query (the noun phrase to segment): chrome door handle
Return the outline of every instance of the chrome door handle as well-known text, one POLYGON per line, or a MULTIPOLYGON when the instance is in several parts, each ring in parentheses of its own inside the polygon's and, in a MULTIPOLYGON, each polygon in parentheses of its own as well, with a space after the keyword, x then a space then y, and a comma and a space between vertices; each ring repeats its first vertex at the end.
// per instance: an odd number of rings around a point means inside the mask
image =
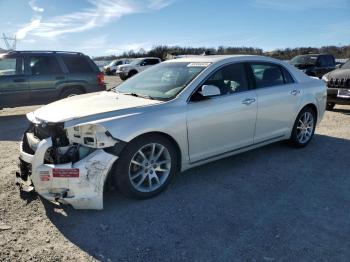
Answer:
POLYGON ((249 105, 252 103, 254 103, 256 101, 255 98, 248 98, 244 100, 243 99, 242 104, 249 105))
POLYGON ((300 94, 300 90, 293 90, 292 89, 291 94, 295 96, 299 94, 300 94))

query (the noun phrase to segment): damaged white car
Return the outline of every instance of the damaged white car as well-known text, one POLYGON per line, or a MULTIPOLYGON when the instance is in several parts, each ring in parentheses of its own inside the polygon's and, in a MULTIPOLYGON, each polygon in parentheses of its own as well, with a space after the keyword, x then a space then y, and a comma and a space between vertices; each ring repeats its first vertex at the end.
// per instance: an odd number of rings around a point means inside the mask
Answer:
POLYGON ((20 170, 17 174, 17 180, 23 189, 28 190, 34 189, 44 198, 54 202, 71 204, 74 208, 103 209, 103 194, 106 181, 109 177, 121 192, 131 197, 144 198, 152 197, 164 190, 177 172, 218 159, 281 140, 288 140, 296 147, 306 146, 313 137, 316 124, 323 118, 326 102, 326 87, 322 81, 310 78, 292 66, 274 59, 256 56, 205 56, 185 58, 164 62, 145 71, 126 81, 112 91, 88 94, 67 98, 45 106, 27 115, 31 123, 23 138, 20 148, 20 170))

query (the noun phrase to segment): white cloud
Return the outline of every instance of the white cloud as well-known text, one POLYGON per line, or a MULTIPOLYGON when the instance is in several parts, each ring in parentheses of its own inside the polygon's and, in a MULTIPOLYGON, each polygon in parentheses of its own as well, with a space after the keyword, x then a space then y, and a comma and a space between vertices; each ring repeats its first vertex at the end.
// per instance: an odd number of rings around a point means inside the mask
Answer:
POLYGON ((44 12, 44 9, 37 6, 36 4, 36 0, 30 0, 28 3, 30 7, 31 7, 33 11, 38 12, 42 12, 40 13, 44 12))
POLYGON ((149 7, 151 9, 158 10, 163 8, 169 5, 174 1, 172 0, 149 0, 148 8, 149 7))
POLYGON ((253 0, 252 4, 257 7, 264 8, 274 9, 286 11, 298 11, 310 9, 321 8, 345 8, 349 9, 350 7, 349 0, 292 0, 294 1, 286 0, 253 0))
POLYGON ((41 17, 37 17, 29 24, 24 25, 17 33, 23 38, 28 34, 39 37, 52 38, 64 34, 81 32, 89 30, 97 27, 101 27, 126 15, 135 13, 146 12, 150 10, 157 10, 163 8, 171 3, 169 0, 149 0, 145 1, 139 0, 88 0, 90 7, 74 12, 50 18, 47 20, 41 19, 41 17))
POLYGON ((24 26, 19 30, 17 31, 16 35, 17 39, 22 39, 26 37, 27 33, 39 27, 40 25, 40 18, 36 19, 34 19, 28 24, 24 26))

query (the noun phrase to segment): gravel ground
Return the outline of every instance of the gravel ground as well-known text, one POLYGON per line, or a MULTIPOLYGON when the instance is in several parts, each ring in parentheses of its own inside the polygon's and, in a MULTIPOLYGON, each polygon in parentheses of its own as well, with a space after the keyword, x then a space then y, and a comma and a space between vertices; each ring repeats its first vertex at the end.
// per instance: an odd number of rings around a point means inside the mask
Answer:
POLYGON ((350 164, 349 160, 350 138, 350 107, 337 106, 335 112, 327 112, 310 145, 304 149, 291 149, 283 143, 275 144, 186 171, 178 176, 167 191, 155 198, 143 201, 130 200, 115 192, 107 192, 105 196, 105 209, 101 211, 79 211, 67 206, 56 206, 34 195, 21 194, 14 184, 14 178, 20 137, 27 125, 25 114, 36 107, 27 107, 7 109, 0 112, 0 261, 161 261, 348 261, 350 254, 350 164))

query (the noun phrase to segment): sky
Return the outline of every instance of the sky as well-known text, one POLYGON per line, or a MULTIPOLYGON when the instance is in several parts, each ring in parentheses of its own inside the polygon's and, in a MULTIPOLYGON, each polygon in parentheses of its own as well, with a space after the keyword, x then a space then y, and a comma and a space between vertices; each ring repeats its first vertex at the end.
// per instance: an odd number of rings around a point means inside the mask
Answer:
MULTIPOLYGON (((162 44, 199 47, 240 46, 258 47, 268 51, 280 48, 307 46, 344 45, 350 44, 350 0, 166 0, 0 0, 0 33, 18 37, 17 50, 55 50, 78 51, 93 56, 119 54, 124 51, 133 50, 137 51, 141 48, 148 50, 153 46, 162 44)), ((0 39, 0 47, 4 48, 6 44, 0 39)))

